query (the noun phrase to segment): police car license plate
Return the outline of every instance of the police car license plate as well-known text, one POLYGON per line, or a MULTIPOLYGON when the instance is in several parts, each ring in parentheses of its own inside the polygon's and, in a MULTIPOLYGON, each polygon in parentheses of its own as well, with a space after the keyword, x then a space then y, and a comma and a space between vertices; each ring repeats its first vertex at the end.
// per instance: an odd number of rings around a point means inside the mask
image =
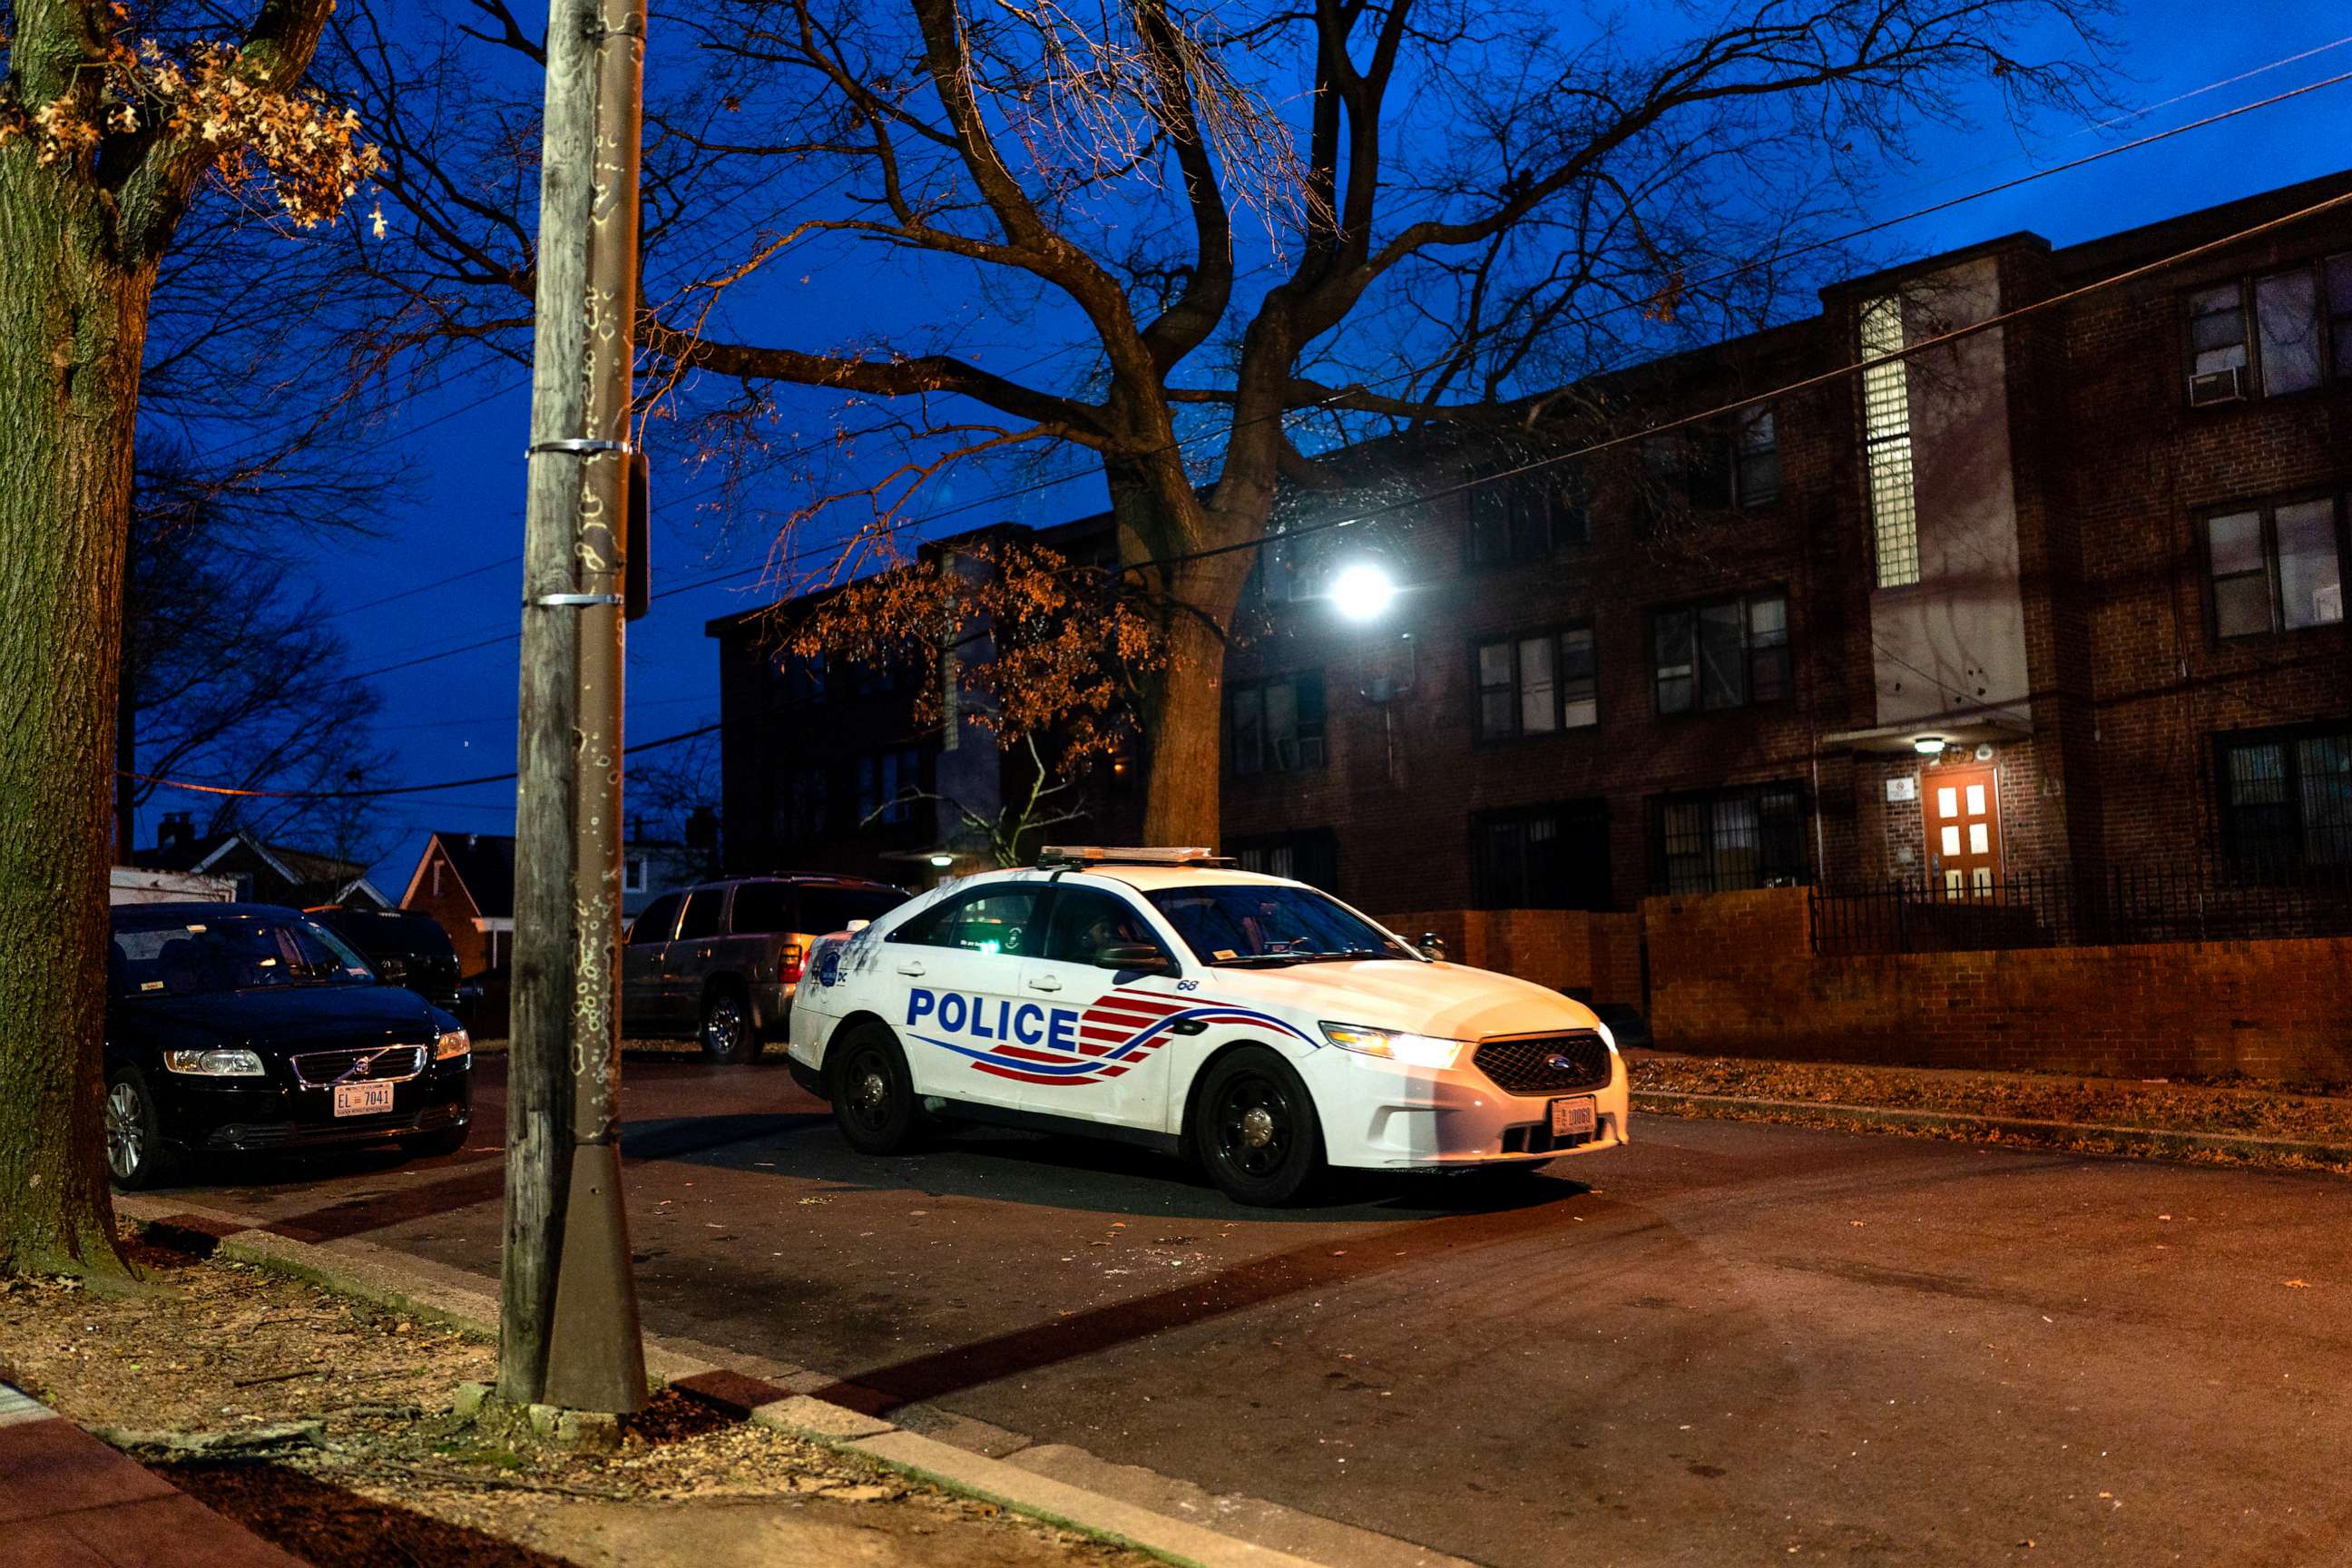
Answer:
MULTIPOLYGON (((361 1083, 336 1085, 333 1091, 333 1114, 338 1117, 386 1111, 393 1109, 394 1086, 389 1083, 361 1083)), ((1557 1127, 1557 1108, 1554 1121, 1557 1127)))
POLYGON ((1595 1100, 1591 1096, 1557 1100, 1550 1102, 1550 1131, 1554 1138, 1591 1135, 1596 1131, 1595 1100))

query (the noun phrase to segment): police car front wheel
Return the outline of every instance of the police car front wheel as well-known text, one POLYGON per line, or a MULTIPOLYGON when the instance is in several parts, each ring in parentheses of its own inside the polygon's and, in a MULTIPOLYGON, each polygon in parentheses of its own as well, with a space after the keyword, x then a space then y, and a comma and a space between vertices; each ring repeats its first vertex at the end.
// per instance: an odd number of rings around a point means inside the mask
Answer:
POLYGON ((1245 1047, 1216 1060, 1202 1081, 1192 1125, 1194 1152, 1211 1179, 1234 1201, 1250 1205, 1280 1205, 1298 1197, 1322 1174, 1325 1159, 1318 1119, 1305 1084, 1283 1058, 1261 1047, 1245 1047))
POLYGON ((847 1030, 835 1045, 835 1058, 827 1076, 835 1118, 845 1141, 860 1152, 881 1156, 899 1152, 911 1143, 920 1131, 921 1112, 916 1100, 905 1057, 894 1035, 883 1025, 867 1024, 847 1030))

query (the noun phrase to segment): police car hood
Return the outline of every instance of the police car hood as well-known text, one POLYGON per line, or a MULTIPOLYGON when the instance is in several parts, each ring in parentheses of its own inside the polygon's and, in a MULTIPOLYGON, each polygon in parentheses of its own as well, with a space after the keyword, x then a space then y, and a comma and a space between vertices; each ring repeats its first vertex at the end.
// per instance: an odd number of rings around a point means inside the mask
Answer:
POLYGON ((1507 975, 1461 964, 1389 960, 1315 962, 1268 969, 1212 968, 1202 976, 1201 995, 1247 1005, 1279 1008, 1306 1023, 1336 1022, 1462 1039, 1595 1027, 1597 1020, 1591 1010, 1551 989, 1507 975))

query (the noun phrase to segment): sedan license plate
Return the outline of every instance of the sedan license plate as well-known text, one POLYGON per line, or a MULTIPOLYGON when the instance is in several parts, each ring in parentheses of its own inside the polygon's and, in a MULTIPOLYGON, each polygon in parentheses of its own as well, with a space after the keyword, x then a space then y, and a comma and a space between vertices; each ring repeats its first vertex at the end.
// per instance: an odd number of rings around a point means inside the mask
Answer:
POLYGON ((1591 1096, 1557 1100, 1550 1102, 1550 1131, 1554 1138, 1591 1135, 1596 1130, 1595 1100, 1591 1096))
POLYGON ((362 1082, 336 1085, 333 1091, 333 1114, 338 1117, 390 1111, 394 1107, 394 1086, 390 1083, 362 1082))

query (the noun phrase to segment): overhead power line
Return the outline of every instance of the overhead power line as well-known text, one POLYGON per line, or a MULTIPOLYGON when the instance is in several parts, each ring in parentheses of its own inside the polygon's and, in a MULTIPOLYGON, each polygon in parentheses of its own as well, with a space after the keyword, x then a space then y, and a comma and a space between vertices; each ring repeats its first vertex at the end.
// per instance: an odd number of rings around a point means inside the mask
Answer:
MULTIPOLYGON (((1398 498, 1351 515, 1249 541, 1123 564, 1120 574, 1288 542, 1304 536, 1358 525, 1385 515, 1551 468, 1663 433, 1712 421, 1758 404, 1822 386, 1958 342, 2185 263, 2330 211, 2352 205, 2352 193, 2346 193, 1969 324, 1910 342, 1900 349, 1809 375, 1738 399, 1468 479, 1398 498)), ((282 799, 355 799, 411 795, 511 781, 512 772, 430 784, 334 791, 275 791, 219 785, 134 773, 127 775, 155 786, 215 795, 282 799)), ((629 752, 652 751, 786 711, 781 707, 709 723, 625 749, 629 752)))
MULTIPOLYGON (((1821 238, 1786 247, 1701 279, 1687 288, 1705 289, 2018 188, 2352 81, 2352 71, 2316 80, 2169 128, 1821 238)), ((1342 388, 1317 402, 1208 429, 1139 454, 1149 458, 1275 421, 1314 413, 1356 389, 1373 390, 1411 379, 1420 372, 1408 369, 1342 388)), ((2265 63, 2088 127, 2075 134, 2116 126, 2167 107, 2350 44, 2350 35, 2265 63)), ((1093 476, 1085 472, 1012 487, 944 510, 887 525, 877 533, 883 538, 999 501, 1020 499, 1093 476)), ((493 563, 334 612, 337 616, 354 614, 520 562, 518 552, 493 563)), ((1640 301, 1622 301, 1562 319, 1561 326, 1583 326, 1639 308, 1640 301)), ((501 388, 465 406, 434 416, 411 431, 446 421, 515 389, 501 388)), ((478 643, 386 667, 379 673, 462 653, 494 644, 478 643)), ((764 563, 705 579, 698 586, 767 571, 764 563)), ((806 456, 832 443, 812 442, 782 456, 783 462, 806 456)), ((1015 368, 1018 375, 1062 352, 1057 349, 1015 368)), ((688 494, 688 502, 724 487, 716 485, 688 494)))

